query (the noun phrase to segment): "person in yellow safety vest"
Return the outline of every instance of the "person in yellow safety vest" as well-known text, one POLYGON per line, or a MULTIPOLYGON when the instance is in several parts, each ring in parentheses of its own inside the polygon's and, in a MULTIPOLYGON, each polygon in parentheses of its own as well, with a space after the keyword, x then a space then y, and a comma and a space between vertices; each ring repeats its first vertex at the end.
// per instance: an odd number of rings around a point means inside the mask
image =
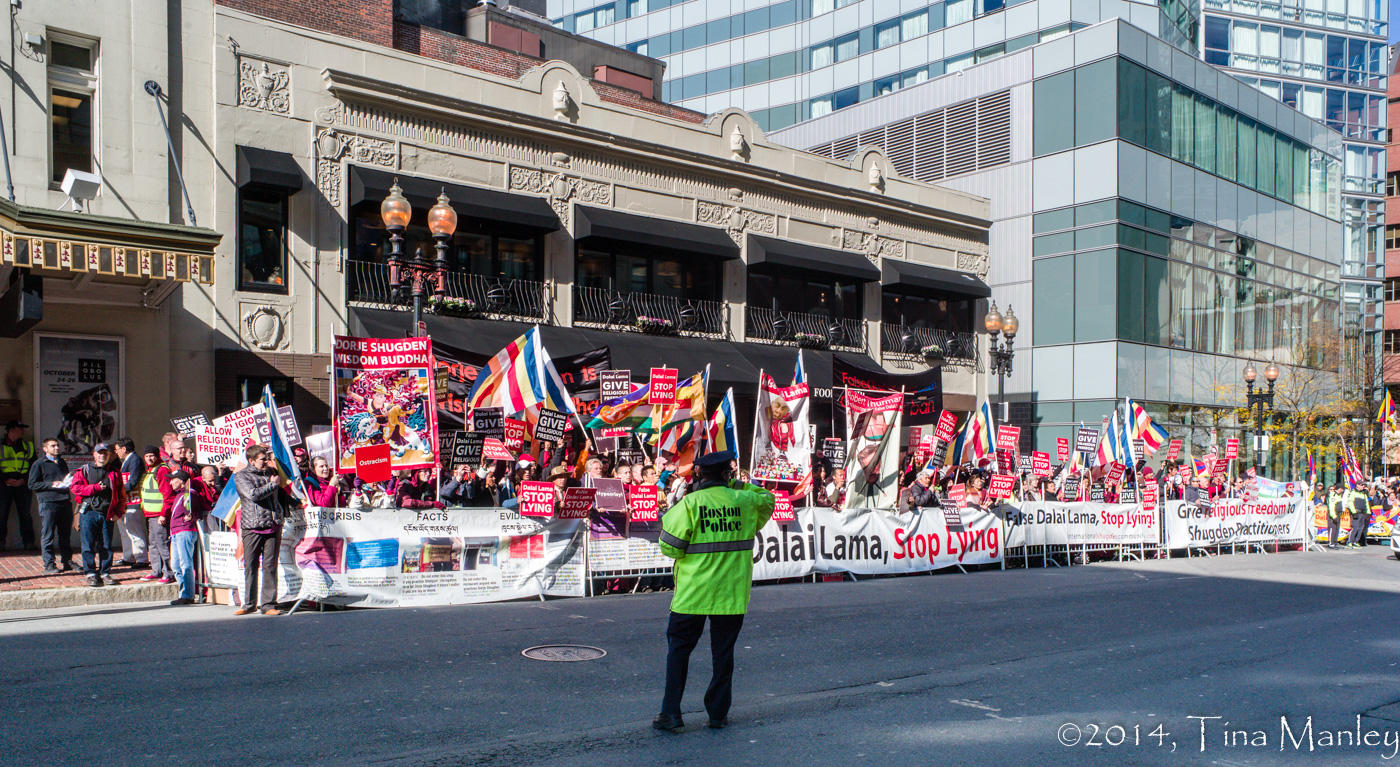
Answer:
POLYGON ((680 733, 684 728, 680 708, 687 677, 689 658, 709 618, 714 672, 704 699, 711 729, 727 727, 727 714, 731 704, 734 647, 749 605, 753 566, 752 550, 757 532, 768 522, 775 508, 774 494, 758 486, 730 482, 733 452, 725 451, 704 455, 693 464, 700 477, 697 486, 663 515, 659 546, 663 554, 676 560, 674 567, 675 590, 670 609, 667 636, 666 684, 661 712, 652 723, 655 729, 680 733))
POLYGON ((140 482, 140 505, 147 527, 147 554, 151 572, 142 577, 142 581, 152 581, 167 578, 174 579, 169 560, 169 545, 168 518, 163 517, 164 499, 160 489, 157 471, 161 462, 159 449, 152 444, 143 448, 142 459, 144 473, 140 482))
POLYGON ((0 444, 0 550, 4 547, 8 534, 8 523, 11 506, 15 508, 22 547, 27 550, 35 548, 35 535, 30 512, 31 491, 28 486, 28 474, 37 454, 32 440, 23 437, 27 424, 13 420, 6 423, 3 440, 0 444))

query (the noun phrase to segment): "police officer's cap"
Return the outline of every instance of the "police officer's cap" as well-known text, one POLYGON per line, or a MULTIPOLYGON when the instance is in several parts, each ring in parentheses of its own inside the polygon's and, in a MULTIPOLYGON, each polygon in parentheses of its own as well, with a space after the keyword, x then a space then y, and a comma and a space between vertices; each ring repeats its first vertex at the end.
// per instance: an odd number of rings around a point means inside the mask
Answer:
POLYGON ((734 460, 736 456, 733 451, 721 451, 706 454, 695 461, 695 465, 701 467, 707 467, 723 465, 728 465, 730 461, 734 460))

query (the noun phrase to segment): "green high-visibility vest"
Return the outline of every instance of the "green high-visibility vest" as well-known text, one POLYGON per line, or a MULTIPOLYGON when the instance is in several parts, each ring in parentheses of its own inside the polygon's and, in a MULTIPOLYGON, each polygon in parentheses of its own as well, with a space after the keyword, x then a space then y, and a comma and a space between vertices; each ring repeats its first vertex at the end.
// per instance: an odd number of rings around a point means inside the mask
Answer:
POLYGON ((21 439, 15 446, 8 443, 0 443, 0 473, 7 474, 27 474, 35 456, 34 444, 30 440, 21 439))
POLYGON ((753 564, 752 553, 756 534, 767 522, 774 511, 775 497, 771 492, 751 484, 736 489, 715 485, 688 494, 664 515, 659 542, 661 553, 676 560, 674 568, 675 590, 670 610, 677 613, 701 615, 740 615, 746 613, 750 597, 753 564))
POLYGON ((143 513, 147 516, 159 516, 163 505, 163 497, 160 491, 155 469, 151 469, 146 472, 141 482, 140 489, 140 502, 143 513))

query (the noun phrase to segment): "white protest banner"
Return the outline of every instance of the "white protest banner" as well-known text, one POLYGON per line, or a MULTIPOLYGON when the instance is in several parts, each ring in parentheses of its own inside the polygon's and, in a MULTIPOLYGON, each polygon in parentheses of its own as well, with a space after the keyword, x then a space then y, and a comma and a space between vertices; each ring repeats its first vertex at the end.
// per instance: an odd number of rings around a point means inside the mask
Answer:
POLYGON ((1272 543, 1276 541, 1301 541, 1306 539, 1308 522, 1312 513, 1303 498, 1245 501, 1238 499, 1227 499, 1208 504, 1197 504, 1180 501, 1164 502, 1165 529, 1167 546, 1174 549, 1250 543, 1272 543))
POLYGON ((1031 546, 1158 544, 1160 540, 1158 514, 1154 511, 1144 512, 1134 504, 1108 504, 1088 502, 1046 502, 1005 503, 995 509, 1003 516, 1007 525, 1006 544, 1009 549, 1031 546))
POLYGON ((896 393, 876 398, 852 391, 846 393, 845 409, 848 444, 846 467, 846 508, 893 508, 896 502, 898 471, 898 440, 903 414, 903 394, 896 393))
POLYGON ((754 432, 751 475, 755 482, 797 482, 810 472, 811 454, 814 448, 809 428, 810 392, 806 382, 787 387, 779 387, 770 375, 764 374, 760 383, 755 415, 757 421, 754 432))
MULTIPOLYGON (((310 508, 296 513, 284 524, 279 572, 279 600, 292 601, 306 590, 328 604, 365 607, 426 606, 500 601, 539 596, 584 596, 583 527, 578 520, 535 520, 505 509, 375 510, 372 514, 350 509, 310 508)), ((210 533, 204 536, 212 583, 242 588, 242 567, 235 558, 236 533, 210 533)))
MULTIPOLYGON (((237 449, 229 452, 218 464, 237 469, 246 463, 242 452, 245 447, 252 444, 271 444, 271 426, 265 406, 259 402, 250 406, 213 419, 212 427, 230 428, 240 443, 237 449)), ((198 453, 199 432, 196 431, 196 448, 198 453)), ((200 458, 201 463, 207 462, 200 458)), ((211 460, 206 463, 216 463, 211 460)))

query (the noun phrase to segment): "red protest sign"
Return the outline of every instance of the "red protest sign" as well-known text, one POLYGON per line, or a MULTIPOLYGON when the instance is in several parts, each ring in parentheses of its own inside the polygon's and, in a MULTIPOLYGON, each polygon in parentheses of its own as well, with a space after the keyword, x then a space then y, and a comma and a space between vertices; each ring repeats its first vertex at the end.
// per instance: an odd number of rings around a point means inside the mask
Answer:
POLYGON ((1057 461, 1062 463, 1068 460, 1070 451, 1068 438, 1060 437, 1062 438, 1056 438, 1057 452, 1057 461))
POLYGON ((987 495, 989 499, 1009 498, 1016 480, 1015 476, 1007 474, 996 474, 991 477, 988 487, 987 495))
POLYGON ((391 458, 391 447, 386 443, 371 445, 362 445, 354 448, 354 462, 356 475, 364 482, 370 483, 388 481, 392 475, 391 458))
POLYGON ((966 489, 965 485, 956 485, 949 488, 947 495, 949 500, 959 507, 966 506, 966 489))
POLYGON ((518 510, 520 514, 525 516, 552 517, 554 513, 554 486, 552 482, 536 481, 523 481, 521 485, 518 510))
POLYGON ((1144 511, 1155 511, 1158 499, 1158 494, 1157 485, 1153 482, 1145 482, 1141 489, 1141 502, 1144 511))
POLYGON ((998 428, 997 439, 997 448, 1000 450, 1009 450, 1014 451, 1018 449, 1020 427, 1007 425, 1003 425, 998 428))
POLYGON ((773 522, 791 522, 795 521, 795 512, 790 498, 787 491, 783 490, 774 490, 775 502, 774 512, 771 518, 773 522))
POLYGON ((504 434, 503 443, 506 449, 517 452, 522 448, 527 427, 526 422, 517 419, 505 418, 503 422, 504 434))
POLYGON ((507 450, 500 440, 490 437, 484 437, 483 444, 482 456, 484 460, 501 461, 513 461, 514 457, 511 452, 507 450))
POLYGON ((1105 477, 1107 482, 1113 483, 1120 482, 1124 475, 1126 468, 1124 464, 1116 461, 1110 463, 1105 477))
POLYGON ((560 506, 558 518, 563 519, 588 519, 589 511, 593 507, 596 488, 590 487, 570 487, 565 490, 565 494, 560 506))
POLYGON ((663 368, 650 368, 650 388, 648 394, 648 403, 654 405, 668 405, 675 404, 677 377, 677 369, 663 368))
POLYGON ((943 442, 951 442, 954 436, 954 432, 956 425, 956 416, 952 413, 946 410, 941 410, 939 417, 934 433, 934 438, 943 442))
POLYGON ((1184 478, 1191 478, 1194 472, 1191 466, 1184 465, 1178 470, 1178 474, 1184 478))
POLYGON ((655 486, 628 485, 629 494, 630 520, 640 522, 653 522, 659 520, 659 488, 655 486))
POLYGON ((1037 477, 1047 477, 1051 475, 1050 462, 1050 458, 1048 453, 1037 451, 1033 451, 1031 455, 1031 465, 1033 475, 1037 477))
POLYGON ((1229 466, 1229 459, 1214 460, 1211 471, 1211 476, 1212 480, 1217 480, 1222 478, 1227 474, 1229 466))
POLYGON ((1173 461, 1178 459, 1182 445, 1182 441, 1179 439, 1173 439, 1169 442, 1166 460, 1173 461))
POLYGON ((1011 449, 999 449, 996 451, 998 462, 998 466, 1000 471, 1008 473, 1015 473, 1018 468, 1018 463, 1015 451, 1011 449))
POLYGON ((1228 438, 1226 441, 1225 454, 1225 459, 1230 460, 1237 459, 1239 456, 1239 438, 1228 438))

